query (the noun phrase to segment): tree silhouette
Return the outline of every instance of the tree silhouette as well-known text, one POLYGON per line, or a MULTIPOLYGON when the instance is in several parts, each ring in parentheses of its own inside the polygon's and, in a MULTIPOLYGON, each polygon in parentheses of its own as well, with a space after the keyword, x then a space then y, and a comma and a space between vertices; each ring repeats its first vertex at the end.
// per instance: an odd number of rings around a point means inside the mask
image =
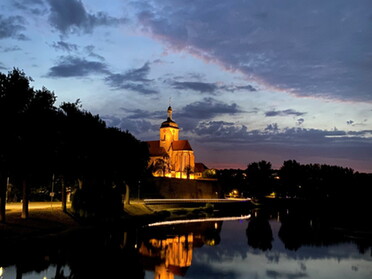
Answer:
POLYGON ((5 222, 5 203, 6 183, 8 176, 18 187, 22 184, 23 194, 23 203, 22 218, 28 218, 28 196, 30 188, 41 184, 48 184, 52 176, 56 176, 63 186, 62 193, 67 182, 70 186, 79 185, 76 202, 79 210, 92 215, 111 216, 112 211, 117 213, 122 210, 121 201, 121 196, 125 191, 124 184, 137 185, 145 172, 149 156, 147 145, 139 141, 128 132, 124 132, 117 128, 107 127, 104 121, 100 117, 82 109, 79 99, 74 103, 62 103, 59 108, 54 106, 56 99, 55 94, 44 87, 40 90, 34 90, 30 85, 32 79, 26 76, 23 71, 15 69, 6 75, 0 72, 0 129, 4 132, 4 136, 0 137, 0 221, 5 222))
POLYGON ((185 166, 184 170, 186 173, 187 179, 191 178, 190 177, 190 174, 193 173, 194 169, 189 165, 188 165, 186 166, 185 166))
POLYGON ((263 196, 268 194, 272 191, 273 177, 272 178, 273 171, 271 167, 271 163, 263 160, 262 161, 249 164, 246 170, 247 180, 248 184, 254 193, 258 196, 263 196))
POLYGON ((170 171, 170 166, 168 158, 160 158, 155 160, 153 167, 155 172, 156 173, 160 173, 163 177, 167 174, 166 173, 170 171))
MULTIPOLYGON (((33 178, 34 172, 39 168, 38 163, 42 163, 43 155, 47 154, 41 151, 40 147, 42 138, 41 129, 36 129, 41 127, 44 123, 45 112, 53 106, 54 100, 53 95, 45 89, 35 92, 30 85, 31 78, 27 77, 23 72, 15 68, 7 75, 0 73, 0 128, 7 133, 0 139, 0 148, 1 160, 0 165, 2 177, 13 176, 17 178, 15 181, 22 184, 23 194, 23 201, 22 218, 28 218, 28 182, 33 178), (37 163, 35 165, 35 159, 39 159, 37 163), (50 102, 45 101, 50 99, 50 102)), ((5 220, 5 215, 3 211, 5 199, 3 198, 4 184, 2 178, 1 189, 2 196, 1 201, 2 202, 0 215, 2 220, 5 220)))
POLYGON ((272 246, 273 237, 271 227, 268 220, 268 216, 264 213, 259 212, 257 216, 250 219, 248 226, 246 230, 246 234, 248 239, 248 245, 253 248, 257 248, 263 250, 261 251, 271 250, 272 246))

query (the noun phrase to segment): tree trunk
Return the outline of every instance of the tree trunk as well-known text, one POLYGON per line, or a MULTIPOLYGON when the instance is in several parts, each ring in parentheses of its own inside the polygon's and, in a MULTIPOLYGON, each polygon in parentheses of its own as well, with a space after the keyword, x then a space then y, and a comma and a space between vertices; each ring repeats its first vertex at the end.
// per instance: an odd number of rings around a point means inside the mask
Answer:
POLYGON ((83 188, 83 179, 79 178, 78 179, 78 186, 80 190, 83 188))
POLYGON ((28 189, 26 181, 26 179, 23 179, 22 182, 22 211, 21 218, 23 219, 27 219, 29 216, 29 210, 28 189))
POLYGON ((16 265, 16 279, 22 279, 22 271, 20 266, 18 265, 16 265))
POLYGON ((62 176, 61 179, 61 183, 62 199, 62 208, 63 212, 67 213, 67 202, 66 187, 64 182, 64 178, 62 176))
POLYGON ((130 204, 130 197, 129 199, 130 193, 130 189, 127 183, 126 186, 125 200, 124 204, 130 204))
POLYGON ((1 183, 4 181, 0 181, 0 221, 1 223, 5 223, 6 221, 6 192, 8 184, 8 180, 7 178, 6 183, 1 183))

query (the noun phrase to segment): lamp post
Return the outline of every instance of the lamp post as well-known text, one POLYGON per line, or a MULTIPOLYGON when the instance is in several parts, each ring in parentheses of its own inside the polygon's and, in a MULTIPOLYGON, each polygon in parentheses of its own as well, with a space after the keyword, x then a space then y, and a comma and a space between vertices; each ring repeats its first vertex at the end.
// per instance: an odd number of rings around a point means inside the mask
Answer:
POLYGON ((53 198, 55 193, 54 192, 54 180, 55 178, 53 173, 52 178, 52 180, 51 187, 52 185, 50 194, 51 200, 51 208, 52 206, 53 198))

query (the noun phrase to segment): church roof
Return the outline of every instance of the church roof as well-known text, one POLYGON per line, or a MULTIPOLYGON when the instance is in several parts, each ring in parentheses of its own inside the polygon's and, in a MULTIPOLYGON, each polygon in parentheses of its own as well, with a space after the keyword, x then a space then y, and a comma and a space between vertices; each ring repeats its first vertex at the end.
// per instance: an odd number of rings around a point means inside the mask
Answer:
POLYGON ((190 143, 189 144, 188 140, 180 140, 172 142, 172 149, 175 151, 188 150, 192 151, 192 149, 190 143))
POLYGON ((209 168, 202 163, 195 163, 194 172, 203 172, 209 168))
POLYGON ((147 142, 149 149, 150 156, 162 156, 167 155, 167 154, 164 148, 160 146, 160 141, 158 140, 154 141, 147 141, 147 142))

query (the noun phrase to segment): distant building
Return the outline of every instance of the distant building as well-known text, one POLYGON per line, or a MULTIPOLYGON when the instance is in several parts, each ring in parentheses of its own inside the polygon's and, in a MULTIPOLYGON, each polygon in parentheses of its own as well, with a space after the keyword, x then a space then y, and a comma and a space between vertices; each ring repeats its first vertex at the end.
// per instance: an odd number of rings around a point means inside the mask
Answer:
POLYGON ((186 178, 191 179, 200 178, 202 174, 200 171, 202 168, 195 169, 195 158, 194 153, 188 140, 179 140, 179 128, 177 123, 172 118, 172 109, 169 105, 167 112, 167 120, 162 123, 160 127, 160 140, 152 141, 147 142, 149 148, 150 158, 149 166, 152 168, 154 176, 160 176, 176 178, 186 178))

